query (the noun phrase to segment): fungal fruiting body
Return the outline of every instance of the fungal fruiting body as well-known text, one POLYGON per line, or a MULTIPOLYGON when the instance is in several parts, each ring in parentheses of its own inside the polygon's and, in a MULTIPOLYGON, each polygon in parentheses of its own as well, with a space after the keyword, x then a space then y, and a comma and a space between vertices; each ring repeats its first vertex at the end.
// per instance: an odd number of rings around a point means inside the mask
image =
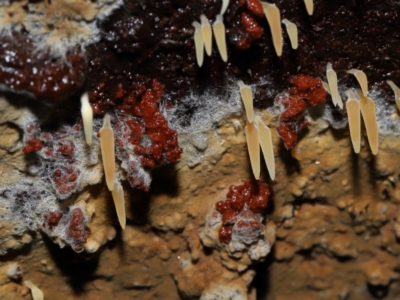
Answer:
POLYGON ((293 49, 297 49, 298 47, 298 30, 296 24, 286 19, 284 19, 283 18, 282 23, 285 24, 288 35, 293 49))
POLYGON ((323 87, 321 79, 301 74, 294 76, 291 80, 291 86, 289 90, 289 94, 285 92, 278 96, 275 101, 283 110, 280 115, 278 129, 278 134, 282 139, 287 150, 288 149, 292 149, 295 145, 297 141, 297 133, 308 126, 309 124, 308 120, 303 116, 308 104, 313 107, 326 101, 326 92, 323 87))
POLYGON ((86 142, 90 146, 92 142, 93 124, 93 110, 89 102, 88 95, 89 94, 85 93, 81 96, 81 113, 82 117, 85 136, 86 142))
POLYGON ((350 132, 350 135, 353 147, 355 153, 359 153, 360 151, 361 132, 360 107, 360 103, 352 91, 348 90, 346 92, 348 99, 346 103, 346 107, 348 116, 348 120, 350 132))
POLYGON ((114 189, 112 190, 112 194, 118 218, 120 224, 122 229, 125 229, 126 225, 125 203, 124 200, 124 194, 122 186, 119 181, 116 181, 114 185, 114 189))
POLYGON ((43 292, 34 284, 30 281, 24 281, 24 285, 30 289, 31 291, 32 296, 33 300, 43 300, 44 298, 43 292))
POLYGON ((353 74, 356 78, 361 88, 362 92, 365 97, 368 95, 368 83, 366 75, 363 71, 355 69, 352 69, 348 71, 349 74, 353 74))
POLYGON ((250 87, 244 84, 243 81, 238 81, 238 84, 240 88, 240 92, 242 100, 244 104, 245 109, 247 118, 247 122, 252 123, 254 118, 253 99, 253 95, 250 87))
POLYGON ((322 85, 324 89, 327 93, 331 95, 331 93, 329 85, 327 82, 322 81, 322 85))
POLYGON ((261 2, 263 7, 264 13, 267 19, 268 23, 270 27, 272 37, 274 46, 277 56, 281 56, 282 54, 283 42, 281 24, 281 18, 279 8, 274 4, 266 2, 261 2))
POLYGON ((270 194, 270 190, 261 179, 257 181, 257 187, 245 181, 240 185, 234 185, 230 186, 229 191, 226 195, 226 200, 217 202, 215 206, 217 211, 221 214, 221 219, 223 223, 219 231, 219 241, 227 245, 231 240, 240 241, 246 240, 246 244, 250 244, 256 241, 263 231, 264 225, 260 222, 261 218, 267 207, 270 194))
POLYGON ((225 13, 227 9, 229 4, 229 0, 222 0, 222 4, 220 14, 221 16, 225 13))
POLYGON ((192 24, 194 27, 195 28, 194 39, 195 46, 196 58, 198 66, 201 67, 203 63, 204 57, 204 43, 201 29, 201 25, 197 22, 193 22, 192 24))
POLYGON ((107 114, 104 118, 103 126, 99 132, 100 136, 100 143, 103 163, 105 176, 108 189, 111 191, 113 190, 115 179, 115 153, 114 138, 114 134, 113 130, 111 126, 110 116, 107 114))
POLYGON ((313 0, 304 0, 304 1, 306 8, 307 12, 310 16, 313 15, 314 7, 314 5, 313 0))
POLYGON ((329 92, 331 95, 334 106, 338 106, 342 109, 343 108, 343 104, 341 98, 339 94, 338 88, 337 75, 335 71, 333 70, 332 65, 333 64, 329 63, 327 65, 326 75, 329 86, 329 92))
POLYGON ((224 26, 222 15, 217 15, 216 20, 213 25, 214 36, 215 36, 217 47, 219 51, 221 57, 224 62, 227 62, 228 59, 227 54, 226 38, 225 33, 225 24, 224 26))
POLYGON ((264 157, 270 177, 273 181, 275 178, 275 163, 273 147, 272 136, 270 128, 263 123, 261 119, 257 119, 257 123, 259 132, 259 140, 262 152, 263 152, 264 157))
POLYGON ((400 112, 400 91, 399 87, 395 85, 393 81, 389 80, 387 82, 388 84, 392 89, 395 95, 394 94, 395 98, 395 102, 398 109, 400 112))
POLYGON ((370 98, 364 96, 361 90, 357 89, 357 93, 360 100, 360 104, 361 112, 364 122, 370 147, 373 154, 375 155, 378 153, 379 143, 379 136, 377 120, 375 110, 375 105, 374 101, 370 98))
POLYGON ((258 129, 256 125, 247 121, 246 124, 245 128, 245 132, 247 143, 248 150, 250 158, 251 165, 254 177, 259 180, 260 174, 260 155, 259 136, 258 129))
POLYGON ((208 56, 211 56, 212 50, 212 29, 210 24, 208 20, 205 15, 201 15, 200 17, 201 21, 201 29, 202 37, 206 52, 208 56))

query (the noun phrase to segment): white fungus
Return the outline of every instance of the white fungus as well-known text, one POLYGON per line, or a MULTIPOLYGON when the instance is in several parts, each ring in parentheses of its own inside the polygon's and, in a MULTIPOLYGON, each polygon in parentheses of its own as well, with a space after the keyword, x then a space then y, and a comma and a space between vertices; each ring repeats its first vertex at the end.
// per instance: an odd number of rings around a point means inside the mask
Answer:
POLYGON ((81 113, 82 117, 85 136, 86 143, 89 145, 93 144, 92 143, 93 125, 93 110, 89 102, 88 94, 84 93, 81 97, 81 113))

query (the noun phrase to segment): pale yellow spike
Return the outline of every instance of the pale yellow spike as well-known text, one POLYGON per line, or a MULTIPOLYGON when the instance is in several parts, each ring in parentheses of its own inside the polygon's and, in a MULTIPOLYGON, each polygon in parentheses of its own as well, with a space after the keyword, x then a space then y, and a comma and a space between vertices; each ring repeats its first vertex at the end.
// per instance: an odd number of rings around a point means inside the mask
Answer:
POLYGON ((297 49, 298 47, 298 30, 296 24, 286 19, 284 19, 283 18, 282 23, 285 24, 288 35, 293 49, 297 49))
POLYGON ((253 123, 254 116, 253 101, 253 95, 251 90, 250 87, 244 84, 243 81, 238 81, 238 84, 240 88, 240 92, 242 100, 244 104, 245 109, 247 118, 248 123, 253 123))
POLYGON ((368 83, 366 75, 363 71, 355 69, 352 69, 348 71, 349 74, 353 74, 356 78, 361 88, 362 92, 365 97, 368 95, 368 83))
POLYGON ((348 101, 346 103, 346 107, 348 116, 348 120, 350 132, 350 136, 352 141, 353 148, 356 154, 360 152, 361 135, 361 131, 360 108, 360 103, 352 91, 348 90, 346 93, 348 97, 348 101))
POLYGON ((281 24, 281 20, 280 11, 278 7, 274 4, 266 2, 261 2, 264 12, 265 15, 269 24, 273 41, 274 46, 276 53, 279 57, 282 55, 283 42, 281 24))
POLYGON ((321 81, 322 83, 322 85, 324 89, 327 93, 331 95, 331 93, 329 85, 327 82, 321 81))
POLYGON ((259 179, 260 175, 260 153, 259 138, 258 129, 255 124, 247 122, 246 121, 245 131, 247 143, 248 150, 252 169, 255 179, 259 179))
POLYGON ((273 147, 272 136, 270 128, 263 123, 261 119, 257 119, 257 123, 259 132, 259 142, 264 156, 269 174, 272 180, 276 179, 275 178, 275 160, 273 147))
POLYGON ((85 136, 86 143, 90 146, 92 142, 93 128, 93 111, 91 106, 89 102, 88 94, 84 93, 81 97, 81 113, 82 117, 85 136))
POLYGON ((32 296, 33 300, 42 300, 44 299, 44 295, 42 291, 34 284, 30 281, 24 281, 24 285, 30 289, 32 296))
POLYGON ((203 63, 204 59, 204 43, 202 34, 201 30, 201 26, 200 23, 196 22, 191 23, 194 27, 195 28, 194 39, 195 46, 196 58, 198 66, 201 67, 203 63))
POLYGON ((360 104, 361 112, 364 122, 370 147, 373 154, 375 155, 378 153, 379 143, 379 134, 377 120, 375 110, 375 105, 374 101, 370 98, 364 96, 361 90, 357 89, 357 93, 360 100, 360 104))
POLYGON ((313 15, 314 7, 314 5, 313 0, 304 0, 304 1, 306 8, 307 12, 310 16, 313 15))
POLYGON ((393 81, 389 80, 387 82, 392 89, 395 95, 395 102, 398 109, 400 112, 400 91, 399 87, 395 85, 393 81))
POLYGON ((201 15, 200 17, 201 21, 201 31, 204 44, 206 52, 208 56, 211 56, 212 52, 212 31, 211 26, 208 20, 205 15, 201 15))
POLYGON ((339 94, 338 88, 337 75, 335 71, 333 70, 331 62, 327 64, 326 76, 328 81, 330 93, 332 98, 332 100, 335 106, 339 106, 342 110, 343 108, 343 103, 339 94))
POLYGON ((113 130, 111 126, 110 116, 106 115, 104 118, 103 126, 99 132, 100 136, 100 142, 103 164, 107 186, 110 191, 114 190, 113 189, 115 180, 115 153, 114 138, 114 134, 113 130))
POLYGON ((229 3, 229 0, 222 0, 222 5, 220 13, 220 15, 223 15, 226 11, 228 7, 229 3))
POLYGON ((126 225, 125 203, 124 198, 124 192, 122 186, 119 181, 115 181, 114 185, 114 189, 112 190, 112 194, 118 218, 120 224, 122 229, 125 229, 126 225))
POLYGON ((223 21, 222 15, 217 15, 216 20, 213 25, 213 30, 216 41, 217 47, 219 51, 221 57, 224 62, 227 62, 228 58, 227 54, 226 37, 225 27, 223 21))

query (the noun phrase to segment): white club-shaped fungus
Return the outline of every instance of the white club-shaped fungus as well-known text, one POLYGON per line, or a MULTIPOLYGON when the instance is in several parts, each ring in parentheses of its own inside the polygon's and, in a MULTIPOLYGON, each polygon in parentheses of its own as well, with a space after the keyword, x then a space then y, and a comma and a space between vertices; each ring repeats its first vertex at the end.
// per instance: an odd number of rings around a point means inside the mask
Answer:
POLYGON ((360 100, 360 104, 361 112, 364 122, 370 147, 373 154, 375 155, 378 153, 379 143, 379 134, 377 120, 375 110, 375 105, 374 101, 370 98, 364 96, 361 90, 357 89, 357 93, 360 100))
POLYGON ((350 131, 350 135, 353 147, 355 153, 360 153, 361 132, 360 107, 360 103, 357 99, 355 95, 352 91, 348 90, 346 92, 348 99, 346 103, 346 107, 348 116, 349 127, 350 131))
POLYGON ((283 19, 282 22, 286 26, 286 30, 287 32, 291 43, 292 49, 297 49, 298 47, 298 30, 296 24, 286 19, 283 19))
POLYGON ((313 15, 314 7, 314 5, 313 0, 304 0, 304 1, 308 15, 311 15, 309 16, 313 15))
POLYGON ((355 69, 352 69, 348 71, 349 74, 353 74, 356 78, 361 88, 363 95, 366 97, 368 93, 368 83, 366 75, 363 71, 355 69))
POLYGON ((327 64, 326 74, 330 92, 332 99, 333 102, 335 106, 339 106, 342 110, 343 106, 343 103, 339 94, 338 88, 337 75, 335 71, 333 70, 331 62, 327 64))
POLYGON ((242 100, 243 101, 246 113, 247 120, 249 123, 253 123, 254 116, 253 101, 253 95, 250 87, 244 84, 243 81, 238 81, 238 84, 240 88, 240 92, 242 100))
POLYGON ((227 54, 226 38, 225 27, 223 21, 222 15, 217 15, 216 20, 213 25, 214 36, 215 36, 217 47, 219 51, 221 57, 224 62, 227 62, 228 59, 227 54))
POLYGON ((327 93, 331 95, 331 93, 329 85, 327 82, 321 81, 322 83, 322 85, 324 89, 327 93))
POLYGON ((118 218, 120 224, 122 229, 125 229, 126 225, 125 203, 124 198, 124 194, 122 186, 119 181, 116 181, 114 185, 114 189, 112 190, 112 194, 118 218))
POLYGON ((43 292, 35 285, 30 281, 24 281, 24 285, 30 289, 31 291, 32 296, 33 300, 43 300, 44 298, 43 292))
POLYGON ((259 136, 258 129, 256 125, 247 121, 246 123, 245 130, 247 145, 250 158, 251 165, 254 177, 258 180, 260 176, 260 155, 259 136))
POLYGON ((280 11, 278 7, 274 4, 266 2, 261 2, 266 17, 270 28, 274 46, 276 53, 279 57, 282 55, 283 42, 281 24, 281 20, 280 11))
POLYGON ((89 102, 88 94, 84 93, 81 97, 81 113, 82 117, 85 136, 86 143, 90 146, 92 142, 93 126, 93 111, 91 106, 89 102))
POLYGON ((200 16, 201 22, 201 31, 204 44, 206 52, 208 56, 211 56, 212 52, 212 29, 210 23, 204 14, 200 16))
POLYGON ((392 89, 395 95, 395 102, 398 109, 400 112, 400 91, 399 87, 394 84, 394 82, 390 80, 387 81, 388 84, 392 89))
POLYGON ((100 142, 103 164, 107 186, 110 191, 114 190, 113 189, 115 180, 115 151, 114 138, 114 134, 113 130, 111 126, 110 116, 106 115, 104 118, 103 126, 100 131, 100 142))
POLYGON ((272 136, 270 128, 263 123, 262 120, 257 118, 257 122, 259 133, 259 142, 264 156, 269 174, 272 180, 276 179, 275 178, 275 163, 274 152, 273 147, 272 136))
POLYGON ((228 7, 229 3, 229 0, 222 0, 222 5, 220 13, 220 15, 223 15, 226 11, 228 7))
POLYGON ((202 34, 201 30, 201 26, 200 23, 196 22, 193 22, 192 25, 193 25, 195 29, 194 38, 195 48, 197 64, 201 67, 203 63, 204 57, 204 43, 202 34))

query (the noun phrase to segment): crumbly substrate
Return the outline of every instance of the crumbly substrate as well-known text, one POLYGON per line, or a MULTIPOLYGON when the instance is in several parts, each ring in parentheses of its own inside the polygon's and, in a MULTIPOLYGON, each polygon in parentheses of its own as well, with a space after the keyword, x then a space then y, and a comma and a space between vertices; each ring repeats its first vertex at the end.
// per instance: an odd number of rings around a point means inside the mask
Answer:
POLYGON ((229 57, 227 65, 222 62, 216 49, 200 69, 196 64, 192 21, 199 21, 202 12, 211 22, 219 12, 222 3, 216 0, 193 2, 169 0, 160 2, 132 1, 123 5, 120 1, 16 1, 0 5, 0 23, 2 46, 0 53, 1 96, 0 101, 0 299, 29 299, 38 287, 47 299, 257 299, 396 299, 399 292, 400 219, 399 160, 400 117, 386 79, 399 83, 400 72, 396 65, 400 48, 397 34, 399 7, 395 2, 314 1, 314 15, 308 16, 303 1, 276 1, 283 16, 297 23, 299 30, 299 50, 292 50, 285 34, 282 59, 276 57, 267 22, 257 0, 231 1, 224 17, 229 57), (345 72, 352 68, 364 70, 369 80, 369 96, 374 100, 380 139, 378 155, 372 155, 363 126, 360 154, 354 154, 348 128, 346 110, 336 108, 322 86, 328 61, 332 63, 339 76, 339 94, 346 101, 345 90, 359 86, 354 77, 345 72), (271 128, 277 177, 273 182, 262 159, 260 181, 254 180, 245 137, 246 116, 237 84, 241 79, 252 89, 255 99, 255 118, 260 119, 271 128), (127 221, 126 230, 120 228, 112 197, 104 178, 99 131, 105 114, 110 117, 115 136, 116 177, 123 187, 127 221), (92 145, 86 145, 78 98, 86 91, 94 114, 92 145))

